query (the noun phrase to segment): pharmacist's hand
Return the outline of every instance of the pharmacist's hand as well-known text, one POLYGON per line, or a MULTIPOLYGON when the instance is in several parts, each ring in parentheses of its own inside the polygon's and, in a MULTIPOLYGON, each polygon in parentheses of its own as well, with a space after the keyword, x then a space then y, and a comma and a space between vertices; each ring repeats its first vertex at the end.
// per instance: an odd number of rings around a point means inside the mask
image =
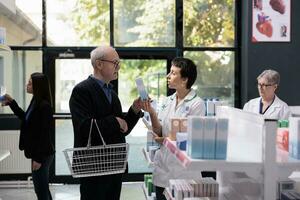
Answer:
POLYGON ((153 138, 157 143, 162 144, 163 144, 163 142, 165 138, 163 137, 158 136, 154 136, 153 138))
POLYGON ((149 99, 142 101, 142 109, 145 111, 151 113, 149 114, 153 114, 155 112, 152 106, 151 107, 151 102, 152 102, 151 98, 147 98, 149 99))
POLYGON ((35 161, 32 161, 32 171, 34 171, 39 170, 42 164, 35 161))
POLYGON ((2 106, 6 106, 10 104, 13 100, 13 98, 8 94, 6 94, 2 97, 5 99, 3 99, 1 104, 2 106))
POLYGON ((142 102, 141 98, 137 98, 139 99, 135 99, 132 105, 132 108, 136 115, 137 114, 138 114, 142 108, 142 102))
POLYGON ((123 133, 127 132, 128 130, 127 122, 125 120, 118 117, 116 117, 117 120, 120 126, 120 131, 123 133))

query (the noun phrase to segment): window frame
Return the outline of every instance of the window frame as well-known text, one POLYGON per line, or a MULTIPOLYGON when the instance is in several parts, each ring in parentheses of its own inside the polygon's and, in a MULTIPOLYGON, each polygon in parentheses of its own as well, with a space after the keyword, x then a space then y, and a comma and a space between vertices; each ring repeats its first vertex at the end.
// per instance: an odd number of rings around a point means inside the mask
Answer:
MULTIPOLYGON (((241 85, 240 87, 241 79, 240 67, 241 63, 241 1, 235 0, 235 19, 234 23, 235 31, 235 41, 233 47, 184 47, 183 42, 183 0, 175 0, 175 30, 175 47, 116 47, 116 49, 119 54, 121 59, 167 59, 167 72, 170 72, 171 61, 174 57, 183 56, 184 51, 233 51, 235 55, 235 74, 234 89, 235 93, 234 98, 234 107, 241 107, 241 85)), ((74 54, 75 58, 89 58, 90 51, 96 47, 92 47, 72 46, 73 47, 63 46, 52 47, 47 46, 47 19, 46 10, 47 0, 42 0, 42 16, 43 20, 42 25, 42 46, 11 46, 12 51, 23 50, 41 50, 43 58, 43 72, 49 76, 53 96, 52 97, 55 106, 55 60, 61 53, 74 54)), ((19 130, 20 126, 13 114, 0 114, 0 120, 5 120, 10 123, 9 127, 6 122, 0 126, 0 130, 19 130)), ((54 168, 55 164, 54 162, 50 170, 50 181, 54 183, 78 183, 78 180, 70 177, 72 176, 65 176, 55 177, 55 170, 54 168)), ((114 46, 114 14, 113 9, 114 1, 110 0, 110 45, 114 46)), ((125 177, 125 181, 138 181, 143 180, 143 173, 132 173, 134 174, 129 174, 125 177)), ((28 175, 29 174, 20 174, 18 175, 5 175, 0 177, 0 180, 4 180, 16 178, 26 180, 28 175)), ((55 120, 70 119, 70 114, 63 113, 55 113, 55 120)), ((167 95, 171 95, 174 91, 167 89, 167 95)), ((116 89, 118 88, 118 83, 117 81, 113 83, 116 89)), ((53 142, 55 142, 55 138, 53 137, 53 142)))

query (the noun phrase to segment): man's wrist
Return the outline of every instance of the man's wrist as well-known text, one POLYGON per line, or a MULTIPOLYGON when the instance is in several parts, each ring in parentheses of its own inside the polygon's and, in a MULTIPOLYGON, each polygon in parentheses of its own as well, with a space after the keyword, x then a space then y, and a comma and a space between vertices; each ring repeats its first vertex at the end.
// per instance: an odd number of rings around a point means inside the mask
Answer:
POLYGON ((140 109, 137 109, 133 104, 131 107, 135 114, 138 114, 140 111, 140 109))

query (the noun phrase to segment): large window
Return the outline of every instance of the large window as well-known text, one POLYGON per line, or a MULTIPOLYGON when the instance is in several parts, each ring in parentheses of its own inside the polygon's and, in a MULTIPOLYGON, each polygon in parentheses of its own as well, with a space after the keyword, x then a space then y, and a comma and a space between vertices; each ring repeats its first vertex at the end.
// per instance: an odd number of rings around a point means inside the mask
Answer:
POLYGON ((197 79, 194 85, 197 92, 200 97, 207 99, 216 97, 224 101, 230 105, 234 105, 234 96, 235 92, 234 83, 235 78, 234 75, 234 69, 235 63, 234 56, 234 52, 230 51, 185 51, 184 56, 191 59, 195 62, 197 66, 197 70, 198 74, 197 79))
POLYGON ((133 0, 114 0, 114 40, 115 46, 120 46, 135 47, 139 46, 154 47, 175 47, 175 0, 139 0, 141 1, 133 0))
POLYGON ((234 47, 235 31, 234 25, 235 17, 235 0, 183 0, 184 10, 184 46, 191 47, 234 47))
MULTIPOLYGON (((165 60, 135 59, 131 59, 127 60, 122 60, 122 65, 119 74, 119 82, 120 82, 118 90, 120 99, 122 103, 123 112, 127 112, 133 101, 138 95, 135 83, 135 78, 140 77, 145 81, 145 87, 146 87, 150 97, 157 102, 160 102, 166 94, 166 69, 167 63, 165 60)), ((130 144, 129 161, 129 172, 134 173, 147 172, 150 170, 147 165, 141 153, 142 149, 146 144, 147 130, 141 119, 132 131, 131 134, 126 137, 127 142, 130 144)))
MULTIPOLYGON (((115 84, 125 113, 138 95, 134 81, 138 77, 142 77, 150 96, 159 104, 163 98, 173 92, 167 88, 166 75, 169 71, 172 58, 179 56, 190 58, 197 64, 198 76, 194 87, 201 98, 218 98, 233 106, 238 104, 238 86, 239 36, 238 1, 234 0, 25 0, 15 1, 0 1, 0 26, 6 29, 6 42, 11 48, 12 52, 0 51, 0 84, 7 86, 7 91, 13 95, 24 109, 28 106, 30 96, 26 95, 24 88, 30 74, 35 71, 42 71, 49 76, 53 94, 54 109, 56 122, 55 137, 56 155, 54 176, 62 176, 68 174, 61 152, 63 148, 72 146, 73 138, 73 132, 71 124, 71 117, 68 104, 71 91, 76 84, 86 78, 94 71, 89 60, 89 53, 95 47, 101 44, 109 44, 115 47, 121 57, 121 67, 118 80, 115 84)), ((130 143, 129 166, 129 173, 141 173, 150 171, 144 162, 141 150, 146 144, 146 131, 143 123, 138 123, 126 140, 130 143)), ((12 113, 8 108, 0 108, 0 113, 12 113)))
POLYGON ((14 1, 0 1, 0 27, 4 27, 6 30, 6 41, 8 45, 23 46, 42 46, 42 0, 33 0, 29 1, 19 0, 14 1))
MULTIPOLYGON (((26 85, 30 77, 33 72, 42 72, 42 51, 16 51, 10 52, 4 51, 0 51, 0 85, 5 86, 7 94, 11 95, 17 102, 21 108, 25 109, 29 105, 32 95, 26 93, 26 85)), ((4 107, 0 106, 0 114, 7 113, 13 113, 9 107, 4 107)))

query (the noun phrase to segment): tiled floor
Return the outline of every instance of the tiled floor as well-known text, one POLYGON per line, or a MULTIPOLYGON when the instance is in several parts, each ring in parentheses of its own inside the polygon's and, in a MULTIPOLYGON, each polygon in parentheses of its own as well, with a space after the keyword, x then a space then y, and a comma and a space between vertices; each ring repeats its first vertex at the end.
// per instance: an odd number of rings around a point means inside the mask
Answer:
MULTIPOLYGON (((80 200, 79 187, 79 185, 51 185, 50 189, 52 194, 53 200, 80 200)), ((35 194, 33 188, 0 188, 0 200, 36 200, 35 194)), ((121 195, 121 200, 141 200, 145 199, 142 189, 142 183, 140 182, 136 182, 132 183, 123 183, 123 185, 121 195)))

